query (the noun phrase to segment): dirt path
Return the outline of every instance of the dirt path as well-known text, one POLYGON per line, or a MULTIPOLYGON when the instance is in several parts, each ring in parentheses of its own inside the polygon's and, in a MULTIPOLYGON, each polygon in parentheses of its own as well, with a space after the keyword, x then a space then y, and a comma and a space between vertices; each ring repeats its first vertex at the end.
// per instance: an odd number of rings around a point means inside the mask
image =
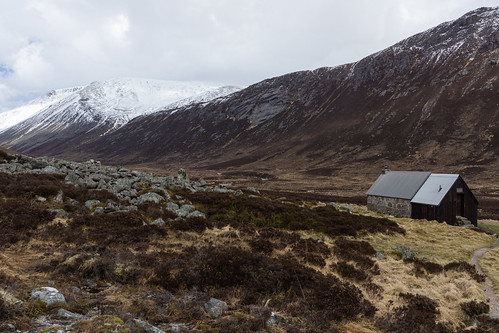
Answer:
MULTIPOLYGON (((490 310, 489 312, 491 316, 499 316, 499 300, 495 294, 493 288, 493 284, 490 278, 486 276, 486 280, 483 286, 484 293, 489 302, 490 310)), ((472 257, 470 263, 475 266, 477 270, 480 274, 484 274, 481 268, 478 263, 482 256, 487 252, 499 246, 499 241, 497 241, 489 247, 480 249, 474 252, 472 257)))

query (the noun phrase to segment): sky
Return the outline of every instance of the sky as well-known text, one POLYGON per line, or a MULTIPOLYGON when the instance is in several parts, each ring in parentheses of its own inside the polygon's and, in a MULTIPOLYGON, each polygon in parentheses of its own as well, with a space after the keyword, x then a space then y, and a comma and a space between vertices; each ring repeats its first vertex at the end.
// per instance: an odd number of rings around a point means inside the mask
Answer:
POLYGON ((10 109, 53 89, 85 85, 95 81, 119 77, 131 77, 183 81, 198 81, 223 85, 249 85, 265 79, 296 71, 350 63, 390 46, 403 39, 447 21, 453 20, 476 8, 499 6, 496 0, 244 0, 0 0, 0 112, 10 109))

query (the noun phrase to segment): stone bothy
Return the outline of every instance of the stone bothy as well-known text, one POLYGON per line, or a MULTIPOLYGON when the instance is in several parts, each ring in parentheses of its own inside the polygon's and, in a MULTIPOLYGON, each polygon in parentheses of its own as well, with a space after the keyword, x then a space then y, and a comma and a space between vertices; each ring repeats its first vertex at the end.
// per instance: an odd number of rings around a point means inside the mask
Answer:
POLYGON ((385 213, 398 217, 405 217, 421 219, 435 220, 455 225, 468 219, 473 225, 477 226, 477 213, 478 201, 459 174, 435 174, 430 172, 410 171, 390 171, 385 169, 367 192, 367 205, 369 210, 385 213))

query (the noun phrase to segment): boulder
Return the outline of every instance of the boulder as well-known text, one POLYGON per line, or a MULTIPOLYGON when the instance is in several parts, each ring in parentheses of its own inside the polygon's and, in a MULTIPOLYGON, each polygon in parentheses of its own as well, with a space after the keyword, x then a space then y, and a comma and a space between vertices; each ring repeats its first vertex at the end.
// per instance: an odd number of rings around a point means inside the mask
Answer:
POLYGON ((206 303, 205 303, 204 307, 206 311, 212 318, 216 318, 220 317, 223 313, 224 311, 228 310, 228 306, 226 302, 214 298, 210 298, 210 300, 206 303))
POLYGON ((49 306, 57 305, 66 303, 66 301, 64 295, 57 290, 56 288, 50 287, 39 287, 41 288, 36 288, 32 290, 31 295, 31 299, 42 301, 46 303, 48 307, 49 306))
POLYGON ((147 193, 142 195, 137 198, 136 204, 139 205, 146 202, 160 203, 160 202, 166 200, 162 196, 154 192, 149 192, 147 193))
POLYGON ((194 211, 195 211, 195 207, 191 205, 185 204, 186 205, 182 205, 178 211, 175 213, 180 217, 186 217, 191 213, 194 211))
POLYGON ((87 200, 84 205, 85 205, 86 208, 90 210, 94 208, 96 206, 102 203, 98 200, 87 200))
POLYGON ((203 213, 197 210, 194 210, 194 211, 190 213, 186 216, 187 218, 194 217, 199 217, 206 218, 206 215, 203 213))
POLYGON ((173 202, 167 202, 165 206, 165 210, 166 209, 178 215, 178 212, 180 208, 179 205, 173 202))
POLYGON ((134 322, 147 333, 164 333, 166 332, 144 321, 138 319, 134 319, 134 322))
POLYGON ((64 309, 59 309, 57 313, 57 317, 61 319, 72 320, 81 320, 85 318, 86 317, 80 314, 74 313, 64 309))
POLYGON ((157 219, 152 222, 151 221, 151 225, 158 225, 160 226, 165 224, 165 221, 161 218, 159 218, 157 219))

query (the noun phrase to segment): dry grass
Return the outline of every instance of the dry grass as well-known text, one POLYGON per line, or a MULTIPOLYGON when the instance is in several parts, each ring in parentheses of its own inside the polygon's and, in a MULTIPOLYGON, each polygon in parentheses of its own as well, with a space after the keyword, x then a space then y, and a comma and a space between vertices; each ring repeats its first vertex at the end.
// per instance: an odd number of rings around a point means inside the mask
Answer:
MULTIPOLYGON (((417 220, 406 218, 398 218, 390 217, 390 219, 397 222, 400 226, 406 230, 406 235, 396 234, 391 235, 383 234, 369 234, 359 238, 367 241, 377 250, 389 255, 392 251, 392 247, 399 246, 407 246, 418 253, 418 257, 424 257, 439 263, 447 263, 453 261, 469 261, 474 251, 481 248, 489 246, 496 240, 495 236, 484 233, 477 232, 466 228, 457 227, 435 221, 417 220)), ((380 217, 388 217, 387 215, 370 211, 364 206, 354 205, 355 209, 354 213, 361 215, 375 216, 380 217)))
POLYGON ((444 273, 420 276, 415 276, 412 265, 408 265, 401 260, 397 260, 388 256, 387 258, 377 261, 380 268, 381 274, 373 277, 373 282, 382 287, 384 290, 382 299, 370 299, 379 310, 378 316, 390 313, 395 308, 402 305, 401 301, 398 296, 402 293, 410 293, 422 295, 438 301, 440 314, 439 321, 449 322, 456 326, 463 321, 463 314, 457 305, 458 303, 475 300, 486 301, 480 284, 470 278, 468 274, 464 272, 449 271, 444 273))
POLYGON ((479 262, 480 266, 485 274, 493 281, 495 294, 499 296, 499 248, 496 248, 490 251, 489 251, 483 256, 479 262))

